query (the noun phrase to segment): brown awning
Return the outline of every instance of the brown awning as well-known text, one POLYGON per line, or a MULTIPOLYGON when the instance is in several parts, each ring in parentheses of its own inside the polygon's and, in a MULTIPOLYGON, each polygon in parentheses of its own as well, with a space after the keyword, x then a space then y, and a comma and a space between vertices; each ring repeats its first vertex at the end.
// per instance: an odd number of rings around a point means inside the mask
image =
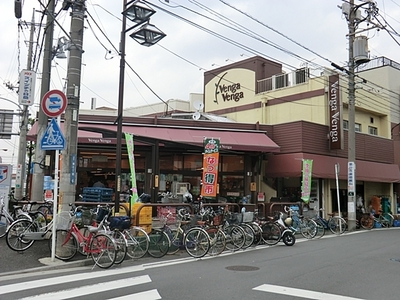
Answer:
MULTIPOLYGON (((190 128, 164 127, 156 126, 152 127, 148 126, 123 126, 122 131, 141 137, 192 145, 202 147, 204 138, 216 138, 220 139, 221 149, 235 151, 273 152, 279 152, 280 147, 267 136, 265 132, 249 131, 231 131, 225 130, 197 128, 190 128)), ((117 129, 116 125, 84 123, 79 123, 78 140, 81 143, 99 143, 99 140, 102 136, 101 132, 108 134, 109 138, 103 138, 108 143, 112 142, 115 143, 115 138, 110 138, 110 133, 115 133, 117 129)), ((36 136, 37 128, 36 122, 27 135, 32 139, 36 136)), ((59 128, 64 131, 62 122, 59 128)))
MULTIPOLYGON (((301 177, 302 173, 302 159, 313 159, 313 165, 312 176, 316 178, 320 178, 335 179, 335 164, 339 163, 340 168, 339 179, 347 180, 347 166, 348 160, 344 158, 311 154, 303 153, 295 153, 291 154, 287 154, 269 155, 268 162, 266 168, 266 176, 274 178, 285 177, 301 177)), ((393 183, 400 182, 400 172, 398 164, 389 164, 366 161, 356 160, 356 180, 372 182, 389 182, 393 183)))
MULTIPOLYGON (((156 126, 152 127, 138 126, 123 126, 122 131, 133 134, 135 136, 150 138, 164 141, 168 141, 202 147, 204 138, 215 138, 220 140, 221 149, 225 150, 240 151, 269 152, 279 152, 280 147, 267 136, 265 132, 247 131, 231 131, 214 129, 194 128, 180 128, 162 127, 156 126)), ((104 130, 116 130, 116 125, 92 124, 84 126, 80 126, 80 128, 85 128, 85 130, 90 130, 90 128, 100 128, 104 130)))

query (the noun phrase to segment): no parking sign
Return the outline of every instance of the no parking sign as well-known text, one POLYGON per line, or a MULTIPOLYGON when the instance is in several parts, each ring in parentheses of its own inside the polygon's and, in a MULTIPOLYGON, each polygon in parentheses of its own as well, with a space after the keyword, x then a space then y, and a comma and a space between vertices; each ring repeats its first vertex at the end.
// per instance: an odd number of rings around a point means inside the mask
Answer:
POLYGON ((56 117, 62 114, 64 111, 67 105, 67 99, 65 95, 62 91, 58 90, 51 90, 46 93, 43 98, 41 103, 41 107, 43 111, 47 116, 52 117, 56 117))

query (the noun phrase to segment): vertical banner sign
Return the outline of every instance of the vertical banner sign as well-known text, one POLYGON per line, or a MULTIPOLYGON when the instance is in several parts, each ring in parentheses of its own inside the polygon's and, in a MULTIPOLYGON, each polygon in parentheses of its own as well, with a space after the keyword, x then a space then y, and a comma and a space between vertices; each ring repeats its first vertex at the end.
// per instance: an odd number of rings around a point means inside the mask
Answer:
POLYGON ((132 195, 130 199, 131 206, 132 205, 137 201, 138 197, 136 181, 135 169, 134 154, 134 146, 133 135, 128 133, 125 133, 125 138, 127 146, 127 150, 128 154, 130 167, 131 178, 132 188, 131 186, 132 194, 132 195))
POLYGON ((312 169, 313 160, 307 159, 303 159, 302 177, 302 181, 301 198, 305 203, 308 203, 310 199, 311 189, 312 169))
POLYGON ((342 104, 340 95, 339 82, 339 75, 338 74, 330 76, 329 75, 328 105, 329 111, 328 116, 329 114, 329 135, 330 149, 343 149, 344 140, 343 137, 343 125, 342 127, 343 121, 342 104))
POLYGON ((219 139, 205 138, 204 141, 203 169, 202 184, 201 195, 204 197, 216 197, 217 193, 218 164, 219 162, 219 151, 220 143, 219 139))

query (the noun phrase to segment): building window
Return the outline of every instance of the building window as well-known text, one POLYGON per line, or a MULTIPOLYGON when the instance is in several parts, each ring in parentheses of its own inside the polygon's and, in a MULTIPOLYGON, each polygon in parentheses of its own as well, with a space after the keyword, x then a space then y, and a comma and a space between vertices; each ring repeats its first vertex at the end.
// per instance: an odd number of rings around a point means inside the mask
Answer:
MULTIPOLYGON (((349 125, 348 120, 343 120, 343 127, 346 131, 347 130, 349 129, 349 125)), ((355 132, 361 132, 361 124, 359 123, 355 123, 355 132)))
POLYGON ((372 117, 370 117, 370 123, 373 124, 374 122, 374 118, 372 117))
POLYGON ((378 131, 376 127, 369 126, 368 129, 368 133, 372 135, 378 135, 378 131))

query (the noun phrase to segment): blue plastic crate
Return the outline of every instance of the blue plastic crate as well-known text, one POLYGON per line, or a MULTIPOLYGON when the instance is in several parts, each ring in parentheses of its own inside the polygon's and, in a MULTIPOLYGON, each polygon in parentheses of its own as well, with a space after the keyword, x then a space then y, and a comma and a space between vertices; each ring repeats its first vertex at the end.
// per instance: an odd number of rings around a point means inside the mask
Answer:
POLYGON ((400 220, 394 220, 393 222, 393 226, 396 227, 400 227, 400 220))
POLYGON ((113 195, 113 189, 109 188, 93 187, 84 187, 83 190, 83 194, 87 194, 104 195, 113 195))

